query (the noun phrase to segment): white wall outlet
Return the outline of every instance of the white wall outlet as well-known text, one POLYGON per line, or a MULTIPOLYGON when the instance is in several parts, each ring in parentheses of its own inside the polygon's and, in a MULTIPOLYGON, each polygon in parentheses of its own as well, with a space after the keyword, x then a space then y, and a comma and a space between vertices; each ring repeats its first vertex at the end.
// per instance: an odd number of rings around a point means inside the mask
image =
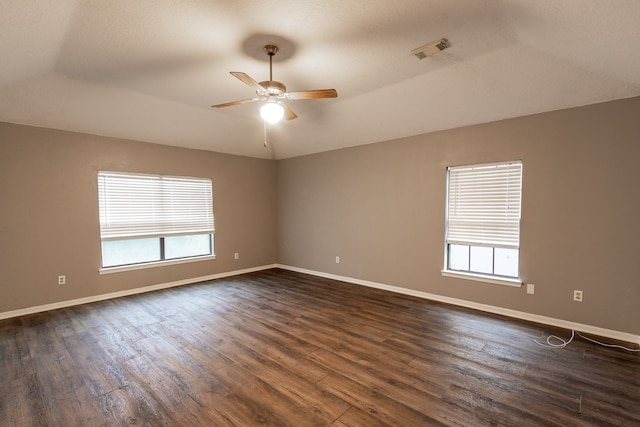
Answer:
POLYGON ((583 301, 583 291, 581 290, 574 290, 573 299, 574 301, 581 302, 583 301))
POLYGON ((528 284, 527 285, 526 290, 527 294, 529 294, 533 295, 535 292, 535 285, 530 283, 528 284))
POLYGON ((59 285, 63 285, 66 284, 66 275, 61 275, 59 276, 58 277, 58 283, 59 285))
POLYGON ((337 256, 335 257, 335 261, 337 264, 340 263, 340 258, 341 257, 337 256))
POLYGON ((235 253, 234 255, 234 259, 237 260, 239 259, 239 253, 235 253))

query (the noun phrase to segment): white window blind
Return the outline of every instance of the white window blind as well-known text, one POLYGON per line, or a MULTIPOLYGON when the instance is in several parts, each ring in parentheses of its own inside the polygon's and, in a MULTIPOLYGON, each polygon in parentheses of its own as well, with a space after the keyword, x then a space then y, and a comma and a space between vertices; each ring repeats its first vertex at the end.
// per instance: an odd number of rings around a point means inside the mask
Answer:
POLYGON ((204 234, 214 232, 212 184, 210 179, 121 173, 117 172, 98 172, 98 179, 100 227, 102 240, 116 240, 126 238, 159 237, 175 235, 204 234))
POLYGON ((522 162, 509 162, 505 163, 454 167, 449 167, 448 182, 449 187, 447 213, 447 243, 505 248, 519 248, 519 235, 521 206, 522 162))

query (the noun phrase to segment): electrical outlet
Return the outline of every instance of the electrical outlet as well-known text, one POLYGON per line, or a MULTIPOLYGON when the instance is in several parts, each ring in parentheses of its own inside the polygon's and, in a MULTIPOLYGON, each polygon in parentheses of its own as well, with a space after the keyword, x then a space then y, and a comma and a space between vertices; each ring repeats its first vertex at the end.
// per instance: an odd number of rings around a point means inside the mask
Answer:
POLYGON ((335 261, 337 264, 340 263, 340 258, 341 257, 337 256, 335 257, 335 261))
POLYGON ((574 301, 581 302, 583 301, 583 291, 581 290, 574 290, 573 299, 574 301))
POLYGON ((527 294, 529 294, 533 295, 535 292, 535 285, 533 284, 527 284, 526 290, 527 294))
POLYGON ((234 254, 234 259, 237 260, 239 259, 239 254, 237 253, 234 254))
POLYGON ((60 285, 62 285, 66 284, 66 277, 65 275, 62 275, 58 276, 58 284, 60 285))

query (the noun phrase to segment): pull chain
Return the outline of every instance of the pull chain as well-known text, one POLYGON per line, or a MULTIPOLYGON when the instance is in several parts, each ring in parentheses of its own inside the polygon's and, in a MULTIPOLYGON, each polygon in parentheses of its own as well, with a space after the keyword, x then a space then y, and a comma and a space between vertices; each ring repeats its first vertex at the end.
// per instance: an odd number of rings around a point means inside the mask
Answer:
POLYGON ((266 149, 267 145, 267 122, 265 121, 263 121, 264 125, 264 146, 266 149))

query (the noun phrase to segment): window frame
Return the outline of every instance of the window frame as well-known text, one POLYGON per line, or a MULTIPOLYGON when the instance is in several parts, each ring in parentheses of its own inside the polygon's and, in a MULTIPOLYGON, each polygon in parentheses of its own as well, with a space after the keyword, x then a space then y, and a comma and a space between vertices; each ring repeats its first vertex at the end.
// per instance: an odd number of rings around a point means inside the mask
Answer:
MULTIPOLYGON (((489 163, 483 163, 446 167, 445 229, 444 236, 444 267, 441 272, 443 276, 460 278, 504 285, 520 287, 522 285, 520 267, 520 226, 522 207, 522 192, 523 162, 518 160, 489 163), (500 222, 498 228, 510 229, 510 233, 506 230, 491 242, 488 237, 481 238, 472 235, 479 230, 485 233, 489 230, 495 232, 496 225, 489 225, 485 228, 476 224, 460 240, 460 233, 465 234, 464 230, 460 232, 460 226, 450 227, 450 220, 454 219, 461 220, 450 214, 450 209, 463 206, 466 201, 464 192, 452 191, 452 184, 451 173, 461 171, 477 171, 484 170, 486 175, 492 171, 498 171, 503 167, 507 175, 511 169, 517 171, 517 181, 510 182, 511 174, 507 179, 502 191, 507 195, 499 194, 498 199, 501 208, 506 208, 508 213, 504 222, 500 222), (517 250, 517 276, 495 274, 496 268, 496 252, 498 248, 517 250), (475 271, 471 269, 471 254, 474 247, 482 247, 491 248, 491 273, 475 271), (469 264, 466 269, 451 269, 451 258, 450 254, 452 245, 466 246, 469 264), (450 228, 454 228, 457 239, 450 239, 450 228), (458 204, 458 200, 451 201, 452 194, 462 200, 462 205, 458 204), (515 200, 517 200, 517 210, 513 209, 515 200), (517 230, 514 237, 513 229, 514 224, 517 230), (517 194, 512 193, 517 189, 517 194), (513 222, 517 217, 517 223, 513 222)), ((489 178, 485 182, 481 182, 483 191, 494 182, 489 178)), ((477 224, 484 221, 472 221, 477 224)), ((481 207, 480 216, 484 213, 481 207)), ((484 216, 478 217, 486 220, 484 216)), ((481 201, 486 203, 486 199, 481 201)), ((474 197, 478 195, 474 193, 474 197)), ((496 201, 492 199, 492 203, 496 201)))
POLYGON ((101 274, 106 273, 147 268, 155 266, 177 264, 215 258, 213 196, 213 186, 211 178, 203 178, 124 172, 98 171, 98 199, 101 261, 99 270, 101 274), (159 258, 150 260, 127 262, 105 265, 105 242, 134 241, 143 239, 157 239, 157 249, 159 258), (208 253, 167 258, 165 239, 179 236, 208 236, 208 242, 202 245, 208 245, 208 253), (125 208, 108 208, 119 204, 125 208))

